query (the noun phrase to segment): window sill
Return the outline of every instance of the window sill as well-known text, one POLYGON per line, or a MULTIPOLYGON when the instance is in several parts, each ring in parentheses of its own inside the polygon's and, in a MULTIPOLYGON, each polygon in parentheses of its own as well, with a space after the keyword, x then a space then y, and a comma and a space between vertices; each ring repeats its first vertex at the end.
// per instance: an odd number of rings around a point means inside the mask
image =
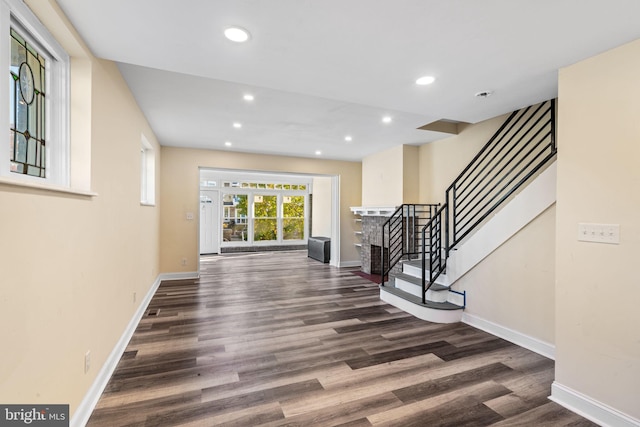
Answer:
POLYGON ((140 206, 153 207, 157 206, 156 205, 155 203, 146 202, 142 202, 141 200, 140 205, 140 206))
POLYGON ((0 185, 5 186, 17 187, 48 192, 60 193, 88 197, 95 197, 99 195, 94 192, 85 190, 69 188, 50 184, 41 184, 33 182, 20 181, 4 177, 0 177, 0 185))

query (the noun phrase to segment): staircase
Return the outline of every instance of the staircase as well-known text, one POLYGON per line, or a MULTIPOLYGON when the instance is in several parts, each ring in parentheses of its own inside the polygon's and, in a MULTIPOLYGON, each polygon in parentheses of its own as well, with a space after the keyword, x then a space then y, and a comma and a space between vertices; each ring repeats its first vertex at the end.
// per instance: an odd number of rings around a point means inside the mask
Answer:
POLYGON ((413 224, 417 222, 405 205, 398 208, 385 224, 382 235, 383 247, 388 250, 388 256, 382 257, 383 271, 380 292, 381 299, 421 319, 441 323, 453 323, 461 320, 467 297, 465 290, 453 289, 457 280, 491 252, 552 204, 555 200, 555 100, 550 100, 512 113, 474 158, 446 190, 444 203, 432 208, 428 222, 417 232, 410 227, 398 227, 398 224, 413 224))
POLYGON ((426 292, 423 301, 422 294, 422 260, 401 260, 402 272, 389 274, 390 280, 381 287, 381 299, 390 304, 421 319, 438 323, 452 323, 460 321, 465 304, 466 296, 464 292, 459 292, 452 289, 446 274, 441 274, 426 292))

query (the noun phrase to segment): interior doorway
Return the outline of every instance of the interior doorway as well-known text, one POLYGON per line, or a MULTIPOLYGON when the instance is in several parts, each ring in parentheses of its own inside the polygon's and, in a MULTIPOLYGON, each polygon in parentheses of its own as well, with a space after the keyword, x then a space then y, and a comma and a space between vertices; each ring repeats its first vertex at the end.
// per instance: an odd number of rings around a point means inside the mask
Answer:
MULTIPOLYGON (((269 250, 273 244, 269 242, 255 241, 256 220, 255 205, 255 196, 273 193, 280 189, 280 182, 285 183, 282 187, 283 192, 280 196, 282 208, 282 218, 278 218, 279 224, 278 230, 282 229, 282 241, 277 241, 277 249, 283 250, 287 249, 286 243, 295 244, 297 239, 305 245, 308 237, 319 236, 331 238, 331 245, 330 265, 339 266, 340 253, 339 184, 339 176, 306 174, 280 173, 219 169, 200 167, 200 187, 199 244, 199 254, 205 255, 235 252, 233 247, 249 251, 269 250), (304 233, 294 233, 296 224, 303 222, 299 215, 293 215, 292 205, 299 197, 288 193, 296 191, 296 182, 298 192, 310 189, 303 204, 297 203, 304 208, 304 233), (239 239, 232 233, 242 226, 246 228, 246 237, 239 239), (286 183, 292 183, 291 188, 285 188, 286 183), (245 208, 243 196, 247 200, 245 208), (231 232, 231 237, 223 234, 231 232), (260 187, 266 182, 264 190, 260 187), (237 247, 247 245, 245 249, 237 247), (287 210, 283 205, 288 203, 287 210), (305 182, 304 188, 300 183, 305 182), (252 186, 255 181, 257 186, 252 186)), ((291 245, 292 250, 301 245, 291 245)))

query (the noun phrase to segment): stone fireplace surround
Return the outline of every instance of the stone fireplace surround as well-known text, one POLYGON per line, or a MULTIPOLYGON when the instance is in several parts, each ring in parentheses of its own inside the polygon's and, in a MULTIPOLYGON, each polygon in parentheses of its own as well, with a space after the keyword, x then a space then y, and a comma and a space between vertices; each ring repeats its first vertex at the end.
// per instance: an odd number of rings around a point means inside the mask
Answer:
POLYGON ((361 249, 360 253, 361 259, 361 272, 368 274, 380 274, 382 262, 381 258, 382 254, 381 250, 382 244, 382 229, 384 224, 387 220, 395 211, 396 207, 352 207, 351 209, 354 214, 360 216, 362 225, 361 230, 361 249))

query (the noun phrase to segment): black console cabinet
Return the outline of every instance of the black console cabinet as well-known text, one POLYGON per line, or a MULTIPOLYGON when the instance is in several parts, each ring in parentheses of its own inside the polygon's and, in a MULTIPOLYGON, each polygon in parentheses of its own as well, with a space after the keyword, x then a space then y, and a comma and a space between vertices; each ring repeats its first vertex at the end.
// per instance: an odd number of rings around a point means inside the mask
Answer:
POLYGON ((328 263, 330 260, 330 243, 331 239, 327 237, 310 237, 308 240, 308 257, 315 259, 324 263, 328 263))

